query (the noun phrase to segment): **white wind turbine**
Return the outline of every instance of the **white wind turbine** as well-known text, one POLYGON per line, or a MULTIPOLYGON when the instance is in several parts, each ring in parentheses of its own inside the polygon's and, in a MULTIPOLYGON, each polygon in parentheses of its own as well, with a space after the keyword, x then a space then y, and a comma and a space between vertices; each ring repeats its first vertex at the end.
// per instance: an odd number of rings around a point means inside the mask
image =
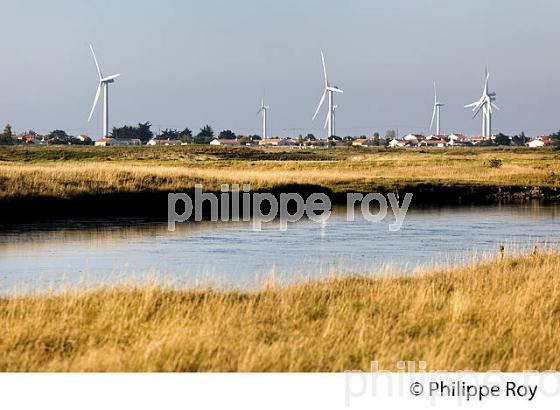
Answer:
POLYGON ((489 82, 490 74, 487 68, 486 71, 486 78, 484 87, 481 99, 471 104, 465 106, 465 108, 472 108, 475 113, 473 117, 474 119, 482 109, 482 137, 488 139, 492 137, 492 122, 493 108, 500 109, 494 102, 496 99, 496 93, 489 93, 489 82))
POLYGON ((90 43, 90 48, 96 65, 99 77, 99 83, 94 101, 88 120, 88 122, 91 120, 99 99, 102 89, 104 94, 103 113, 103 138, 108 137, 109 133, 109 89, 109 84, 113 83, 115 79, 119 77, 121 74, 110 75, 112 76, 103 77, 101 70, 92 45, 90 43))
POLYGON ((435 120, 436 124, 436 134, 437 136, 441 135, 441 127, 440 129, 441 123, 440 119, 441 113, 441 109, 445 104, 441 103, 438 101, 437 92, 437 86, 435 81, 434 83, 434 93, 435 97, 434 101, 433 112, 430 128, 430 131, 432 131, 434 123, 435 120))
POLYGON ((261 106, 258 112, 256 113, 258 114, 262 113, 263 121, 263 134, 262 138, 263 140, 267 139, 267 115, 268 111, 270 108, 269 106, 265 105, 264 98, 264 96, 261 101, 261 106))
POLYGON ((325 85, 325 88, 322 96, 316 111, 313 117, 313 121, 316 118, 324 102, 326 97, 328 96, 328 109, 325 127, 328 127, 328 137, 334 136, 334 93, 342 93, 344 91, 335 86, 331 86, 328 79, 325 61, 323 51, 321 51, 321 56, 323 65, 325 85))

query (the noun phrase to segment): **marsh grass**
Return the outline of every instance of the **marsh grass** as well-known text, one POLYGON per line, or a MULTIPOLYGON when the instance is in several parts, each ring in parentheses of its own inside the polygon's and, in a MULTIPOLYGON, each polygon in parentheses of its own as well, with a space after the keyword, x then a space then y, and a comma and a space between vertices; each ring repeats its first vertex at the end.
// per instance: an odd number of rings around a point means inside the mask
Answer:
POLYGON ((280 286, 273 280, 254 291, 219 291, 204 287, 194 290, 180 290, 156 283, 148 283, 80 289, 41 295, 15 295, 0 299, 0 321, 2 328, 0 343, 0 371, 342 371, 352 369, 369 370, 371 360, 380 361, 382 369, 395 370, 397 360, 426 361, 430 370, 494 370, 511 371, 560 369, 560 253, 550 250, 527 256, 484 261, 472 266, 429 270, 413 276, 397 275, 381 278, 367 277, 339 277, 280 286))
POLYGON ((384 150, 358 150, 354 149, 269 151, 256 149, 215 149, 196 147, 185 147, 162 149, 148 147, 104 149, 99 148, 47 148, 24 151, 20 148, 0 149, 0 198, 40 196, 67 198, 80 195, 166 191, 184 191, 193 188, 196 183, 204 184, 205 190, 218 190, 220 185, 226 183, 250 183, 253 190, 267 190, 289 185, 311 185, 337 192, 366 192, 379 187, 392 188, 396 186, 423 184, 447 185, 460 184, 472 185, 560 187, 560 179, 554 177, 560 174, 560 154, 554 150, 533 151, 512 149, 508 150, 467 149, 398 151, 384 150), (501 167, 489 167, 489 161, 500 161, 501 167))

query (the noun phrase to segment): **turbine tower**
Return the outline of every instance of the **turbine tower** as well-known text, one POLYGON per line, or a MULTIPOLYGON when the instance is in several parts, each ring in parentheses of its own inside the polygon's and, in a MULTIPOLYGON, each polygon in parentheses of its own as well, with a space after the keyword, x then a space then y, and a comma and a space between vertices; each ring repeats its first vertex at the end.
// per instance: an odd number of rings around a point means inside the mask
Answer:
POLYGON ((500 109, 494 102, 496 99, 496 93, 489 93, 489 82, 490 74, 487 68, 486 71, 486 79, 481 99, 464 107, 467 108, 472 108, 475 113, 473 117, 474 119, 481 110, 482 112, 482 137, 488 139, 492 137, 492 122, 493 108, 500 109))
POLYGON ((91 111, 88 120, 90 122, 96 107, 102 90, 104 95, 103 104, 103 138, 108 137, 109 133, 109 84, 113 83, 115 79, 119 77, 121 74, 110 75, 112 76, 103 77, 97 58, 92 45, 90 43, 90 48, 95 62, 99 77, 99 83, 91 111))
POLYGON ((264 96, 261 101, 261 107, 257 113, 258 114, 262 113, 263 119, 263 134, 262 138, 263 140, 267 139, 267 113, 270 108, 269 106, 265 105, 264 100, 264 96))
MULTIPOLYGON (((332 117, 332 121, 333 135, 337 136, 336 131, 336 112, 339 107, 338 105, 333 105, 332 117)), ((326 122, 325 125, 325 129, 327 125, 327 123, 326 122)))
POLYGON ((323 51, 321 51, 321 55, 323 66, 324 76, 324 80, 325 88, 322 96, 316 111, 313 117, 313 121, 316 118, 326 98, 328 97, 328 109, 326 121, 326 126, 328 129, 328 138, 334 136, 334 93, 342 93, 344 91, 335 86, 331 86, 328 80, 327 72, 326 67, 323 51))
POLYGON ((435 81, 434 84, 434 93, 435 97, 434 102, 433 113, 430 127, 430 131, 432 131, 434 123, 435 120, 436 122, 436 134, 437 136, 441 135, 441 120, 440 122, 441 109, 445 104, 441 103, 438 101, 437 92, 437 86, 435 81))

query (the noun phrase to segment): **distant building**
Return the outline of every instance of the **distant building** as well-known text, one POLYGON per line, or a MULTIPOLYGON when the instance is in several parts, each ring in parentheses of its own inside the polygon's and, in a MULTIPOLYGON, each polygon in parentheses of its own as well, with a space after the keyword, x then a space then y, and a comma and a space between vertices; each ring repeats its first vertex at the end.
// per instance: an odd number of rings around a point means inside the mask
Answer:
POLYGON ((389 147, 395 148, 398 147, 404 147, 408 144, 403 140, 401 140, 394 138, 396 139, 392 139, 389 143, 389 147))
POLYGON ((443 139, 437 139, 433 138, 431 139, 427 139, 419 143, 420 146, 431 147, 443 147, 447 146, 447 142, 443 139))
POLYGON ((259 141, 259 145, 262 146, 293 146, 297 145, 297 141, 296 141, 292 139, 282 139, 276 138, 274 139, 264 139, 259 141))
POLYGON ((95 142, 95 146, 140 146, 141 144, 141 140, 139 139, 125 139, 107 138, 103 138, 96 141, 95 142))
POLYGON ((403 139, 411 145, 417 145, 426 138, 422 135, 418 134, 407 134, 403 139))
POLYGON ((459 146, 468 145, 470 144, 470 140, 464 135, 462 134, 454 133, 450 135, 445 139, 448 141, 448 145, 453 146, 459 146))
POLYGON ((38 145, 43 143, 44 141, 44 137, 40 135, 34 134, 20 134, 12 137, 14 143, 19 144, 36 144, 38 145))
POLYGON ((370 139, 366 138, 358 138, 360 139, 356 139, 352 142, 352 146, 367 146, 367 145, 370 141, 370 139))
POLYGON ((149 141, 148 141, 147 145, 152 146, 160 145, 164 146, 181 145, 184 143, 180 140, 174 140, 166 139, 168 140, 162 139, 154 139, 154 138, 149 141))
POLYGON ((237 140, 232 140, 220 139, 214 138, 210 143, 210 145, 221 146, 239 146, 240 144, 241 143, 237 140))
POLYGON ((551 137, 539 137, 537 138, 531 139, 527 144, 526 142, 526 146, 532 148, 540 148, 548 146, 552 146, 553 142, 551 137))
POLYGON ((91 138, 89 136, 85 135, 79 135, 75 138, 78 140, 84 143, 89 143, 91 142, 91 138))

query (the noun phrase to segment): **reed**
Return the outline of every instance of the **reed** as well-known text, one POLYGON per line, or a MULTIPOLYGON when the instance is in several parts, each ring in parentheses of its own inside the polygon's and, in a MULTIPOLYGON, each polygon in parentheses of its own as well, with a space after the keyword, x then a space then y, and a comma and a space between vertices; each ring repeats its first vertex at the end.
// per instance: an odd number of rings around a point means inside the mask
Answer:
POLYGON ((0 343, 0 371, 278 371, 285 372, 342 371, 352 369, 370 370, 370 361, 379 361, 383 369, 396 370, 396 361, 426 361, 429 370, 494 370, 511 371, 560 369, 560 254, 554 250, 523 257, 507 257, 484 261, 471 266, 432 270, 412 276, 334 278, 285 286, 270 284, 254 291, 220 291, 209 289, 179 290, 155 284, 112 286, 47 294, 11 296, 0 299, 0 321, 2 328, 0 343))

